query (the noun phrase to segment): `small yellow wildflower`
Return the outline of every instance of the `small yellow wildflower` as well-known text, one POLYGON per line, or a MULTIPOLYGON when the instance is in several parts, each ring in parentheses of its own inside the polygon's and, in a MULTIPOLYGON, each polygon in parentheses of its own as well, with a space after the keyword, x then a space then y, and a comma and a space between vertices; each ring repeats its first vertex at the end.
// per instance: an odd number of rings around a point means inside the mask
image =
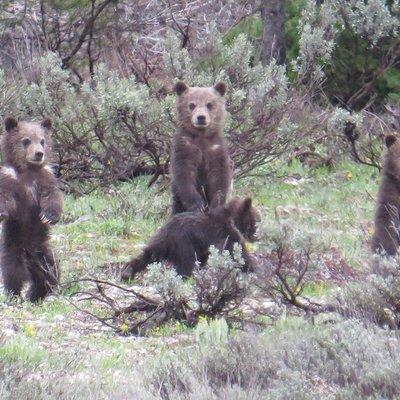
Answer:
POLYGON ((129 327, 125 322, 121 325, 120 329, 122 334, 127 334, 129 331, 129 327))
POLYGON ((206 316, 202 316, 202 315, 198 318, 198 322, 199 324, 202 323, 206 323, 207 325, 208 321, 208 320, 206 316))
POLYGON ((36 327, 32 324, 27 324, 24 330, 26 335, 30 337, 35 337, 37 332, 36 327))
POLYGON ((246 242, 244 245, 246 251, 250 252, 254 251, 254 245, 251 243, 250 242, 246 242))

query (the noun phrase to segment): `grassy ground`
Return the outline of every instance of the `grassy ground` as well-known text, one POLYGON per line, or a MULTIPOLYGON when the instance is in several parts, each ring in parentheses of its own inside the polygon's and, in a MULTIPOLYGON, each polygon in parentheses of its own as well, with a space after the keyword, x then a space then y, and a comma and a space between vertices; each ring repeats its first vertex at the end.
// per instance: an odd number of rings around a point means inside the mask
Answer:
MULTIPOLYGON (((67 300, 67 294, 61 290, 61 295, 52 297, 39 306, 26 303, 8 303, 4 297, 0 297, 0 399, 23 399, 66 399, 151 398, 149 394, 137 394, 142 387, 146 363, 155 356, 178 349, 193 347, 196 340, 193 332, 179 325, 161 330, 153 338, 119 337, 75 309, 67 300)), ((235 183, 235 194, 253 196, 257 205, 261 207, 264 220, 274 222, 276 218, 288 219, 299 225, 321 231, 333 246, 340 248, 345 259, 355 268, 364 269, 368 239, 372 232, 374 201, 377 192, 378 176, 374 170, 349 163, 340 165, 334 172, 323 169, 310 171, 297 164, 282 168, 279 173, 282 177, 251 177, 235 183)), ((63 282, 82 276, 100 276, 109 278, 110 273, 98 266, 110 261, 123 261, 136 254, 151 234, 166 219, 169 203, 168 192, 155 187, 147 189, 146 180, 138 180, 107 191, 94 193, 83 198, 66 197, 63 220, 53 230, 52 241, 61 262, 63 282)))

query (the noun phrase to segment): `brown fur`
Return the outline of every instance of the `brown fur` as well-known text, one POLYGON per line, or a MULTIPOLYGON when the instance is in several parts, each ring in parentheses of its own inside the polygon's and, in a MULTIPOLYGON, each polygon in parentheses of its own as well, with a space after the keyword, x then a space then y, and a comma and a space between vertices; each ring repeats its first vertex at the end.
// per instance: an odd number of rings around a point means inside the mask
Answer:
POLYGON ((29 300, 34 301, 43 299, 58 282, 58 266, 48 242, 49 224, 55 224, 60 219, 62 210, 62 197, 57 185, 57 181, 47 163, 49 157, 51 153, 51 140, 50 136, 51 120, 45 120, 41 123, 19 122, 12 118, 7 118, 5 122, 6 131, 3 135, 1 144, 2 154, 5 165, 0 168, 0 216, 3 221, 2 238, 1 267, 4 286, 8 293, 14 295, 20 295, 24 282, 30 281, 29 300))
POLYGON ((387 152, 385 156, 382 173, 382 177, 378 195, 375 217, 375 230, 372 242, 372 251, 379 253, 383 252, 389 255, 396 255, 400 241, 399 233, 400 223, 399 213, 400 205, 400 141, 393 134, 386 137, 387 152))
POLYGON ((224 95, 226 91, 226 85, 221 82, 210 88, 196 87, 188 87, 184 82, 178 82, 174 88, 178 96, 178 106, 179 126, 173 140, 171 158, 172 193, 173 201, 172 214, 188 211, 202 210, 224 204, 232 182, 233 169, 226 144, 222 134, 225 114, 225 106, 224 95))
POLYGON ((258 211, 252 206, 250 198, 243 200, 235 198, 223 206, 213 209, 206 213, 198 212, 186 212, 173 216, 151 239, 141 255, 127 264, 122 274, 122 279, 131 279, 137 273, 145 269, 149 263, 165 260, 172 263, 180 275, 185 276, 191 275, 198 261, 202 266, 207 262, 210 246, 214 245, 220 250, 226 249, 232 254, 235 242, 242 246, 242 253, 245 263, 245 269, 252 269, 253 260, 245 248, 245 240, 254 241, 256 232, 256 225, 260 218, 258 211), (237 221, 242 221, 237 225, 237 221))

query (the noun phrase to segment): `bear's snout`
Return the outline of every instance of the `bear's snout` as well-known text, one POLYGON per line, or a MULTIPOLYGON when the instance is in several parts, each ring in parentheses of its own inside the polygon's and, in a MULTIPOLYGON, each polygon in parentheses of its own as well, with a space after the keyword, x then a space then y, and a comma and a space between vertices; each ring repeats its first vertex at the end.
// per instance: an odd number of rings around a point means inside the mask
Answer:
POLYGON ((41 165, 44 163, 45 159, 45 152, 43 146, 35 145, 31 145, 27 152, 26 159, 28 163, 28 164, 35 165, 41 165))
POLYGON ((42 151, 37 151, 35 154, 35 160, 38 161, 42 161, 44 154, 42 151))
POLYGON ((201 115, 197 116, 197 123, 200 125, 205 125, 206 121, 206 116, 204 115, 201 115))
POLYGON ((192 123, 194 127, 199 128, 207 128, 210 123, 210 116, 205 112, 201 110, 197 110, 199 111, 193 115, 192 116, 192 123))

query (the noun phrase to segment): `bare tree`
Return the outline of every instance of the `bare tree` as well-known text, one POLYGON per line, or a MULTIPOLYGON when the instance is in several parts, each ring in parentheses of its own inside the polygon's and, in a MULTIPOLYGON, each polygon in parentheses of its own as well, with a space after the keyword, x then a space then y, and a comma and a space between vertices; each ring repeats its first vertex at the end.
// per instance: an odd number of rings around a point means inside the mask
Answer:
POLYGON ((263 30, 261 46, 261 53, 260 57, 263 64, 264 65, 268 64, 271 58, 275 58, 279 64, 285 64, 284 22, 285 20, 284 7, 284 1, 280 0, 261 0, 261 15, 263 26, 263 30))

